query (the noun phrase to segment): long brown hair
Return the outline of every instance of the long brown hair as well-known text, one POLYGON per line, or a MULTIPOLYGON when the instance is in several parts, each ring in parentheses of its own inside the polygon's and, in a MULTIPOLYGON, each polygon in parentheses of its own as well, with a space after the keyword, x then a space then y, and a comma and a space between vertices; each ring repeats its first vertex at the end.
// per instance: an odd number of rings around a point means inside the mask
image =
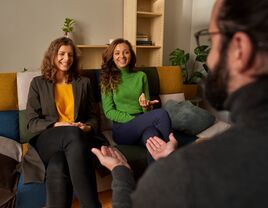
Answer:
POLYGON ((118 44, 120 44, 124 43, 128 45, 131 55, 131 59, 130 62, 128 66, 130 73, 131 71, 132 73, 136 63, 136 56, 132 46, 129 41, 121 38, 117 38, 119 39, 116 39, 107 47, 102 56, 102 64, 100 74, 100 83, 102 92, 108 92, 114 90, 118 85, 120 81, 120 71, 116 66, 113 59, 113 54, 115 49, 118 44))
POLYGON ((79 74, 80 69, 79 62, 79 52, 72 40, 66 37, 60 37, 51 42, 51 43, 44 55, 44 56, 41 67, 41 72, 44 78, 45 79, 53 82, 53 84, 56 80, 56 74, 57 70, 54 63, 55 58, 61 46, 71 46, 71 47, 73 51, 73 62, 70 68, 67 72, 68 79, 68 82, 71 82, 73 78, 78 76, 79 74))

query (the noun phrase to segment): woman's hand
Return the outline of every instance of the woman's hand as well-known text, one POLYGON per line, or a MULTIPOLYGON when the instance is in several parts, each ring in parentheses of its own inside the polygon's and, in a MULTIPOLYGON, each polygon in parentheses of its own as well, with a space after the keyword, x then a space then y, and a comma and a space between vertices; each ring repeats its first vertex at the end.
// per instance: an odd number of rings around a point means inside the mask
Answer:
POLYGON ((74 123, 74 127, 75 126, 79 128, 83 131, 86 132, 90 132, 92 128, 91 126, 80 122, 76 122, 78 123, 74 123))
POLYGON ((91 150, 98 158, 101 164, 107 168, 111 171, 116 167, 122 165, 130 169, 131 169, 126 159, 123 155, 123 154, 118 151, 117 149, 110 147, 106 146, 102 146, 100 150, 96 148, 92 148, 91 150))
POLYGON ((148 110, 149 109, 151 109, 151 107, 154 103, 155 104, 160 102, 158 100, 154 100, 150 101, 151 100, 146 100, 145 95, 146 94, 142 93, 139 98, 139 103, 141 107, 148 110))
POLYGON ((74 126, 79 128, 83 131, 86 132, 90 132, 92 128, 91 126, 80 122, 75 122, 77 123, 71 122, 56 122, 54 125, 54 127, 65 126, 74 126))
POLYGON ((160 158, 168 156, 169 154, 175 150, 178 144, 178 143, 173 134, 174 133, 170 133, 168 142, 166 142, 159 138, 155 136, 148 139, 146 143, 146 146, 149 152, 154 159, 157 160, 160 158))
POLYGON ((73 122, 58 122, 54 123, 53 127, 66 126, 73 126, 73 122))

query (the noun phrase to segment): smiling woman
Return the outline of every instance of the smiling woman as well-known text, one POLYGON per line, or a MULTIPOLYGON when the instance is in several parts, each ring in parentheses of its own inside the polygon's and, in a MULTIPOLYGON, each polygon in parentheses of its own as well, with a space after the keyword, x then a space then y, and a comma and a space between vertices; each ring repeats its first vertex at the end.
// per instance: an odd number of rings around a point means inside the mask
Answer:
MULTIPOLYGON (((167 112, 163 109, 158 109, 152 110, 154 104, 158 103, 158 100, 150 100, 148 81, 145 73, 141 71, 135 71, 134 69, 136 62, 136 56, 129 41, 122 39, 115 39, 103 53, 103 61, 100 78, 101 84, 102 103, 104 112, 107 118, 113 121, 113 125, 112 130, 113 134, 113 138, 117 144, 123 144, 140 145, 145 146, 147 141, 150 137, 157 136, 167 141, 171 130, 170 119, 167 112)), ((148 156, 148 163, 152 163, 153 159, 149 153, 148 156)))
MULTIPOLYGON (((84 207, 101 207, 97 193, 95 174, 92 158, 88 150, 96 143, 97 121, 95 110, 93 107, 92 92, 89 79, 79 75, 79 61, 76 47, 71 39, 64 37, 53 40, 45 54, 41 68, 42 75, 34 78, 30 84, 28 100, 26 109, 27 119, 27 128, 37 135, 28 142, 34 147, 26 154, 32 154, 31 151, 36 153, 42 161, 43 171, 39 171, 40 179, 42 182, 46 178, 47 201, 47 207, 63 207, 70 208, 72 203, 73 188, 75 189, 81 205, 84 207)), ((38 170, 31 170, 36 173, 38 170)))

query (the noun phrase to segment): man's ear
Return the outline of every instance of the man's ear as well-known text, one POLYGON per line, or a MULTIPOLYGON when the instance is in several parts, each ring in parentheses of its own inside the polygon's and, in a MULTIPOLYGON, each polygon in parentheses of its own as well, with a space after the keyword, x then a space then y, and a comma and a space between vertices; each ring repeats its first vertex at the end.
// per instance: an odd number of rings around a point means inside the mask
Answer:
POLYGON ((233 36, 229 49, 230 50, 229 57, 233 66, 234 69, 239 70, 236 72, 242 73, 240 72, 247 73, 247 70, 250 70, 250 66, 249 66, 251 59, 251 58, 253 51, 253 46, 251 41, 249 37, 246 33, 242 32, 236 32, 233 36))

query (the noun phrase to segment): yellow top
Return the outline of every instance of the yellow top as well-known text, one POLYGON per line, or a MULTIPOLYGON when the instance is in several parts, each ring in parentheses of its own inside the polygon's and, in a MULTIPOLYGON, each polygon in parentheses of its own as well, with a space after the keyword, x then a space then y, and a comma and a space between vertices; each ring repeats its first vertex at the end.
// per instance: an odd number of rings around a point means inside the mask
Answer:
POLYGON ((58 121, 61 122, 63 121, 68 122, 74 122, 74 99, 73 95, 72 84, 55 84, 54 88, 55 94, 55 101, 56 107, 58 114, 59 118, 58 121))

